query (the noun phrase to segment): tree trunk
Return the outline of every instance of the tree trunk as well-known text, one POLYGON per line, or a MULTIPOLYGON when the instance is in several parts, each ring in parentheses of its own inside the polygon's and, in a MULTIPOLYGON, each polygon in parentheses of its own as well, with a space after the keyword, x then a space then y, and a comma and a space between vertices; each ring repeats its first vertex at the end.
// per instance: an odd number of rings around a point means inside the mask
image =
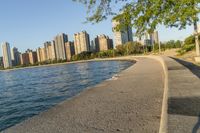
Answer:
POLYGON ((161 54, 161 44, 159 40, 158 44, 159 46, 159 54, 161 54))
POLYGON ((194 24, 194 29, 195 39, 195 43, 196 47, 195 45, 196 49, 196 56, 200 56, 200 50, 199 45, 198 32, 197 21, 195 21, 194 24))

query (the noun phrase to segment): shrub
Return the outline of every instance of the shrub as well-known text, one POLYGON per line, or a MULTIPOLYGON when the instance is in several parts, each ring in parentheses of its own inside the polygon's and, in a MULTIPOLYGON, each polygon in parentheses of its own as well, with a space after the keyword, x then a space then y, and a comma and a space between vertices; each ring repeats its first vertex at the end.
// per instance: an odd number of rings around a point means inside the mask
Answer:
POLYGON ((181 55, 185 54, 185 53, 193 50, 194 48, 195 50, 195 44, 184 44, 182 48, 176 52, 180 53, 178 54, 181 55))
POLYGON ((72 61, 82 60, 86 60, 94 58, 94 54, 92 57, 92 52, 83 52, 77 55, 72 56, 72 61))
MULTIPOLYGON (((177 51, 179 55, 182 55, 186 53, 187 52, 191 51, 195 49, 195 39, 194 35, 192 35, 188 37, 184 40, 184 45, 182 46, 180 50, 177 51)), ((200 40, 200 36, 199 34, 199 38, 200 40)))

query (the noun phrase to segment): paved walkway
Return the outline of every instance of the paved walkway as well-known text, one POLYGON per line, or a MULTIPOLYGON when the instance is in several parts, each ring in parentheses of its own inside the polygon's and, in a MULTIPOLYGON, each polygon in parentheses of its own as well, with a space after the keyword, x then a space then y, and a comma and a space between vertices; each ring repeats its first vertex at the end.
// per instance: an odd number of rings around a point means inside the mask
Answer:
POLYGON ((159 132, 161 108, 162 105, 163 93, 164 76, 162 67, 158 61, 151 59, 143 58, 139 58, 139 60, 137 63, 126 70, 120 73, 118 79, 106 81, 94 87, 83 92, 79 95, 75 97, 70 100, 64 102, 51 109, 20 124, 5 131, 9 133, 97 133, 111 133, 109 132, 117 133, 115 132, 124 133, 150 133, 159 132))
POLYGON ((169 89, 168 96, 168 133, 200 133, 200 117, 199 119, 200 113, 200 81, 199 77, 200 73, 200 67, 198 67, 192 64, 178 59, 164 58, 168 68, 169 89))

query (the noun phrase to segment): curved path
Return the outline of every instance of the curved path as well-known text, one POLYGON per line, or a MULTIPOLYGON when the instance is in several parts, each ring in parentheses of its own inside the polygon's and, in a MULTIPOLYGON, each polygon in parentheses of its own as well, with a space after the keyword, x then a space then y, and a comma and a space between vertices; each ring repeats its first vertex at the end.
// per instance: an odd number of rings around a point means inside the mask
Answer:
POLYGON ((97 133, 106 133, 110 132, 117 133, 115 132, 128 133, 130 132, 135 133, 148 133, 159 132, 161 110, 162 106, 164 77, 162 65, 157 61, 153 59, 145 58, 137 58, 138 62, 129 68, 120 73, 118 77, 112 80, 108 80, 96 86, 86 90, 79 95, 56 106, 47 111, 24 122, 8 129, 4 132, 13 133, 97 133))

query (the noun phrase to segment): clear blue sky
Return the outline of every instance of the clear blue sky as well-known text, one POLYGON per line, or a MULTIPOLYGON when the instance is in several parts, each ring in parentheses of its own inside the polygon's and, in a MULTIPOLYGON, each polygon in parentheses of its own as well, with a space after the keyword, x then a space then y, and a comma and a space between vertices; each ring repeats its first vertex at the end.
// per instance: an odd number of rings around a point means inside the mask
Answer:
MULTIPOLYGON (((22 52, 29 48, 31 49, 35 49, 40 46, 42 46, 44 41, 52 40, 55 35, 59 33, 66 33, 69 35, 69 39, 73 41, 73 34, 80 31, 85 30, 90 34, 90 38, 93 39, 96 35, 100 34, 104 34, 109 35, 112 39, 113 37, 111 28, 112 24, 110 19, 107 20, 99 24, 91 25, 93 24, 84 24, 85 19, 86 15, 86 9, 82 4, 73 2, 72 0, 0 0, 0 43, 6 41, 10 43, 11 47, 15 46, 22 52)), ((160 41, 166 41, 172 39, 182 39, 191 34, 192 32, 192 27, 189 27, 185 30, 179 31, 176 29, 167 29, 160 25, 159 30, 160 41)), ((2 51, 0 49, 0 55, 2 55, 2 51)))

